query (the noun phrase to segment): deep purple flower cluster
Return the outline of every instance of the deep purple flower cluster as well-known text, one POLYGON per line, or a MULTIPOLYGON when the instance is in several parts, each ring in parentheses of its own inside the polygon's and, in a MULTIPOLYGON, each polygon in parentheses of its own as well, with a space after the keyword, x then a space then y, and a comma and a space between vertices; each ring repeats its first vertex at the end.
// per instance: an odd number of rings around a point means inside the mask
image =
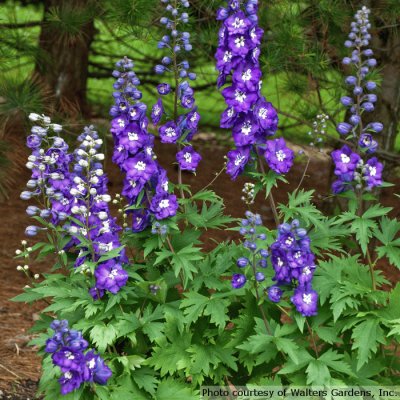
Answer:
POLYGON ((115 249, 119 250, 116 257, 98 265, 95 270, 94 275, 96 279, 95 287, 90 290, 91 295, 95 298, 103 297, 105 289, 115 295, 126 283, 129 276, 120 264, 127 261, 125 251, 121 247, 118 233, 121 229, 110 214, 109 205, 111 198, 107 190, 107 178, 104 173, 101 161, 104 159, 104 154, 98 152, 103 142, 91 126, 85 128, 84 132, 77 138, 80 144, 74 153, 75 158, 74 171, 70 192, 72 205, 71 213, 78 222, 72 221, 68 231, 74 239, 68 245, 75 245, 81 249, 75 264, 76 267, 81 266, 87 261, 98 262, 101 256, 106 254, 115 249), (90 249, 87 245, 88 239, 92 245, 90 249))
MULTIPOLYGON (((128 212, 132 215, 132 231, 137 232, 143 231, 150 225, 152 216, 159 220, 174 216, 178 208, 176 196, 169 193, 167 173, 157 162, 153 151, 154 137, 148 133, 148 119, 146 115, 146 105, 138 100, 143 96, 137 87, 140 82, 133 70, 133 62, 126 57, 116 63, 116 70, 112 73, 116 80, 114 87, 115 104, 111 108, 110 113, 113 118, 111 122, 111 132, 115 141, 115 147, 113 155, 113 160, 126 174, 122 193, 128 201, 129 205, 139 207, 128 212), (140 198, 140 204, 136 204, 140 198)), ((174 135, 174 126, 165 135, 174 135)))
MULTIPOLYGON (((28 157, 28 161, 26 165, 32 172, 31 178, 27 183, 28 190, 21 192, 21 199, 26 200, 35 199, 37 204, 41 206, 29 205, 26 211, 29 216, 39 216, 44 219, 55 224, 66 219, 71 209, 69 192, 70 180, 69 165, 73 156, 68 153, 68 145, 59 135, 63 126, 51 123, 50 117, 31 113, 29 118, 38 124, 32 127, 31 132, 27 139, 27 147, 32 150, 32 154, 28 157)), ((35 236, 41 228, 33 225, 27 227, 25 233, 29 236, 35 236)))
POLYGON ((53 336, 46 341, 45 351, 52 354, 52 360, 54 365, 59 367, 62 373, 59 382, 61 386, 61 394, 65 395, 79 388, 81 384, 86 382, 106 385, 108 380, 113 374, 102 358, 92 350, 86 351, 88 348, 88 343, 82 336, 81 332, 75 330, 69 329, 67 320, 54 320, 50 326, 55 332, 53 336))
MULTIPOLYGON (((173 76, 176 86, 173 90, 168 83, 161 83, 157 88, 159 95, 164 96, 171 94, 173 98, 173 115, 167 118, 166 122, 159 127, 159 135, 162 143, 178 143, 184 146, 177 154, 176 159, 180 169, 195 172, 202 157, 188 144, 198 129, 200 117, 195 104, 194 92, 189 82, 196 80, 196 74, 190 70, 189 62, 184 57, 180 57, 180 53, 192 51, 192 46, 190 42, 190 32, 180 30, 180 24, 188 23, 188 12, 181 12, 181 7, 187 8, 190 6, 187 0, 174 1, 166 0, 160 0, 166 4, 166 12, 169 17, 162 17, 160 21, 168 30, 168 34, 162 37, 158 44, 158 49, 167 49, 168 56, 163 57, 161 63, 155 67, 155 72, 160 75, 170 72, 173 76), (178 115, 178 104, 186 110, 182 115, 178 115)), ((162 96, 152 108, 151 117, 154 125, 158 125, 166 112, 164 108, 162 96)))
MULTIPOLYGON (((245 214, 246 218, 242 220, 239 232, 245 239, 243 245, 249 255, 246 257, 241 257, 237 259, 237 267, 242 268, 251 267, 252 271, 257 282, 263 282, 265 279, 264 273, 260 271, 256 272, 258 268, 267 268, 267 258, 269 254, 267 250, 264 246, 260 247, 260 242, 266 241, 266 234, 257 232, 262 225, 260 214, 254 214, 247 210, 245 214)), ((232 276, 232 287, 236 289, 243 287, 247 281, 246 274, 239 273, 232 276)))
POLYGON ((243 172, 244 168, 251 161, 252 149, 258 154, 258 149, 262 150, 269 167, 279 174, 287 172, 292 165, 294 156, 292 151, 287 148, 283 139, 279 139, 268 141, 267 137, 275 135, 278 127, 278 115, 271 103, 267 102, 261 93, 261 82, 262 74, 259 62, 260 46, 264 31, 258 25, 258 0, 228 0, 227 7, 220 8, 217 13, 217 20, 224 21, 219 33, 219 45, 215 57, 217 61, 216 67, 219 72, 218 87, 224 86, 229 76, 232 80, 231 85, 221 91, 228 106, 221 116, 220 127, 232 129, 234 142, 237 148, 228 153, 227 172, 234 179, 243 172))
POLYGON ((275 272, 274 280, 276 284, 268 289, 268 295, 271 301, 275 302, 279 302, 283 293, 281 287, 285 285, 291 285, 297 281, 297 286, 291 299, 297 310, 304 316, 309 316, 316 315, 317 311, 318 295, 312 288, 312 280, 316 266, 315 265, 315 257, 310 248, 310 240, 305 229, 299 227, 299 220, 293 220, 291 224, 285 223, 278 227, 278 238, 271 246, 271 262, 275 272))
POLYGON ((333 152, 332 157, 335 164, 335 173, 338 178, 333 184, 332 189, 335 194, 351 189, 360 189, 364 187, 369 190, 382 184, 381 178, 383 165, 374 157, 365 162, 359 154, 369 155, 376 151, 378 144, 372 135, 383 131, 383 125, 377 121, 364 125, 362 117, 364 113, 369 113, 374 110, 377 97, 373 92, 377 87, 375 82, 368 80, 368 73, 377 63, 372 50, 368 48, 371 37, 369 30, 371 26, 368 16, 371 11, 363 6, 355 15, 355 20, 351 25, 351 31, 345 45, 348 49, 353 49, 351 56, 343 58, 343 64, 351 68, 355 74, 346 77, 345 82, 351 89, 353 95, 341 97, 341 103, 350 110, 348 121, 339 123, 336 128, 338 132, 354 143, 354 153, 347 145, 333 152))

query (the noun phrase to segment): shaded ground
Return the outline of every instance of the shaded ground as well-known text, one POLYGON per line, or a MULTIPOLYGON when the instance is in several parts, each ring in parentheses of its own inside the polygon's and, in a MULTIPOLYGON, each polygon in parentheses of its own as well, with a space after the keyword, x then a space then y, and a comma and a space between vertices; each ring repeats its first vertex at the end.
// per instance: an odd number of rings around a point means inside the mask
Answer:
MULTIPOLYGON (((9 302, 8 299, 17 295, 28 282, 24 275, 16 271, 16 266, 24 263, 19 260, 12 260, 15 250, 21 247, 20 242, 24 237, 25 227, 31 223, 24 210, 28 204, 19 199, 19 195, 29 177, 29 170, 14 171, 15 183, 10 193, 10 200, 0 204, 1 215, 0 234, 0 320, 1 327, 0 344, 0 399, 32 399, 35 391, 35 383, 40 375, 40 359, 36 355, 35 349, 27 346, 31 336, 28 331, 42 305, 31 306, 9 302)), ((275 199, 278 203, 287 201, 287 193, 296 188, 302 180, 302 188, 316 190, 316 201, 318 206, 323 207, 327 205, 325 199, 329 193, 328 180, 330 169, 329 159, 318 153, 313 152, 306 176, 302 179, 306 163, 298 163, 288 176, 289 185, 282 184, 274 193, 275 199)), ((203 158, 197 177, 190 174, 184 174, 184 183, 190 184, 194 192, 206 186, 222 168, 226 150, 219 146, 199 141, 196 146, 203 158)), ((211 187, 224 199, 229 214, 240 217, 245 210, 240 199, 244 179, 239 179, 233 183, 223 172, 211 187)), ((396 179, 397 186, 383 190, 382 202, 395 208, 393 212, 394 216, 400 216, 398 201, 392 194, 399 191, 400 180, 396 179)), ((253 208, 262 215, 264 223, 273 226, 274 222, 269 205, 260 194, 253 208)), ((121 184, 121 176, 118 169, 109 161, 106 167, 109 176, 111 193, 117 192, 121 184)), ((157 145, 156 149, 160 161, 164 166, 171 165, 174 160, 173 148, 157 145)), ((391 282, 400 280, 400 272, 386 265, 380 265, 391 282)), ((50 266, 43 263, 32 266, 34 273, 47 271, 50 266)), ((169 176, 172 181, 177 181, 177 171, 172 167, 169 167, 169 176)), ((230 232, 218 232, 218 239, 229 239, 230 232)))

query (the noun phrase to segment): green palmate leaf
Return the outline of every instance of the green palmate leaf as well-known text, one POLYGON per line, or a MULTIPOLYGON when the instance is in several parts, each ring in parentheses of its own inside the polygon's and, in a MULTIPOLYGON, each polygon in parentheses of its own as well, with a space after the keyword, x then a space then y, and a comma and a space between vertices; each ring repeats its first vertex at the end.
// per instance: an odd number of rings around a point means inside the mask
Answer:
POLYGON ((139 369, 135 370, 135 371, 132 375, 132 377, 135 382, 140 389, 144 389, 144 390, 152 395, 154 395, 157 387, 158 382, 159 382, 155 375, 155 371, 154 371, 147 367, 142 367, 139 369))
POLYGON ((198 400, 199 397, 197 393, 193 392, 191 388, 187 385, 176 380, 177 379, 168 378, 168 379, 161 381, 158 386, 157 391, 155 397, 156 400, 172 400, 170 399, 179 400, 198 400))
POLYGON ((400 268, 400 240, 399 236, 400 228, 400 222, 395 219, 390 219, 386 217, 383 217, 380 222, 380 229, 378 228, 374 230, 374 235, 384 246, 377 246, 376 250, 379 257, 387 257, 392 264, 399 268, 400 268))
POLYGON ((319 360, 312 360, 309 364, 306 370, 307 376, 307 385, 317 385, 321 386, 330 384, 331 377, 328 366, 323 362, 319 360))
POLYGON ((110 324, 106 326, 104 323, 96 325, 91 329, 90 336, 93 341, 97 346, 100 352, 105 352, 107 346, 112 344, 117 336, 117 332, 114 326, 110 324))
POLYGON ((227 311, 229 304, 229 300, 225 299, 220 296, 215 296, 207 297, 195 292, 186 294, 186 298, 182 301, 181 306, 185 316, 186 323, 191 324, 203 315, 206 316, 210 316, 210 321, 220 328, 221 330, 225 328, 226 322, 229 318, 227 311))
POLYGON ((352 339, 354 340, 352 348, 353 350, 357 350, 358 359, 357 366, 358 371, 371 357, 378 350, 379 344, 385 344, 386 341, 384 332, 380 325, 379 320, 375 318, 368 318, 359 323, 353 330, 352 335, 352 339))
POLYGON ((268 197, 273 187, 277 187, 279 182, 280 181, 285 183, 289 183, 284 176, 280 174, 278 174, 271 170, 269 170, 266 174, 262 174, 258 173, 250 172, 249 175, 255 178, 257 182, 261 183, 256 183, 255 190, 256 194, 264 188, 265 188, 265 198, 268 197))
POLYGON ((345 212, 337 218, 334 224, 348 224, 351 233, 355 234, 356 238, 359 243, 362 250, 363 254, 366 254, 368 245, 370 240, 377 228, 377 225, 373 218, 376 218, 385 215, 392 210, 388 207, 383 207, 377 204, 369 208, 362 216, 358 216, 353 213, 355 212, 345 212))
POLYGON ((323 218, 321 212, 317 209, 315 205, 311 203, 314 191, 305 191, 303 190, 297 191, 296 190, 288 195, 289 198, 287 206, 282 204, 279 205, 279 209, 284 216, 285 221, 295 218, 301 219, 305 224, 317 227, 319 229, 324 229, 323 218))

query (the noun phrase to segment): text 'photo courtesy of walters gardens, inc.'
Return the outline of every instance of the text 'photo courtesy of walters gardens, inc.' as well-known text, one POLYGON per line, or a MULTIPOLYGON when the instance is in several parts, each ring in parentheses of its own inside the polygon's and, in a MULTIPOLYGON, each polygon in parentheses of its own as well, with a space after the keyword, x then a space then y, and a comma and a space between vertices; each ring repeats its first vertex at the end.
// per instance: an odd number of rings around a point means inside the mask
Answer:
POLYGON ((287 387, 279 386, 236 386, 232 385, 230 386, 202 386, 200 390, 200 398, 203 400, 217 400, 221 399, 238 400, 306 400, 317 400, 321 399, 332 400, 385 400, 400 399, 400 386, 385 386, 356 387, 332 386, 328 387, 322 386, 318 387, 296 386, 287 387))

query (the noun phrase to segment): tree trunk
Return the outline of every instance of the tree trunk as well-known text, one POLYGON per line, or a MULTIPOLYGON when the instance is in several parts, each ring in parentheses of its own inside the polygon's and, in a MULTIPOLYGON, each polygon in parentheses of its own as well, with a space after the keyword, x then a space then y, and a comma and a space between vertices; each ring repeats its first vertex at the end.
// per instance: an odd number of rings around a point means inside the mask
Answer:
POLYGON ((73 13, 79 17, 79 13, 88 13, 87 6, 90 2, 83 0, 45 0, 44 18, 39 39, 40 61, 36 63, 34 76, 39 79, 51 96, 52 104, 58 112, 70 117, 76 117, 80 114, 87 115, 89 111, 86 94, 88 73, 89 51, 95 32, 93 20, 93 16, 85 19, 78 32, 70 33, 62 29, 62 24, 67 24, 69 20, 63 21, 61 16, 66 15, 70 17, 73 13), (54 15, 60 16, 59 21, 54 21, 54 15), (49 22, 49 11, 53 17, 49 22))

